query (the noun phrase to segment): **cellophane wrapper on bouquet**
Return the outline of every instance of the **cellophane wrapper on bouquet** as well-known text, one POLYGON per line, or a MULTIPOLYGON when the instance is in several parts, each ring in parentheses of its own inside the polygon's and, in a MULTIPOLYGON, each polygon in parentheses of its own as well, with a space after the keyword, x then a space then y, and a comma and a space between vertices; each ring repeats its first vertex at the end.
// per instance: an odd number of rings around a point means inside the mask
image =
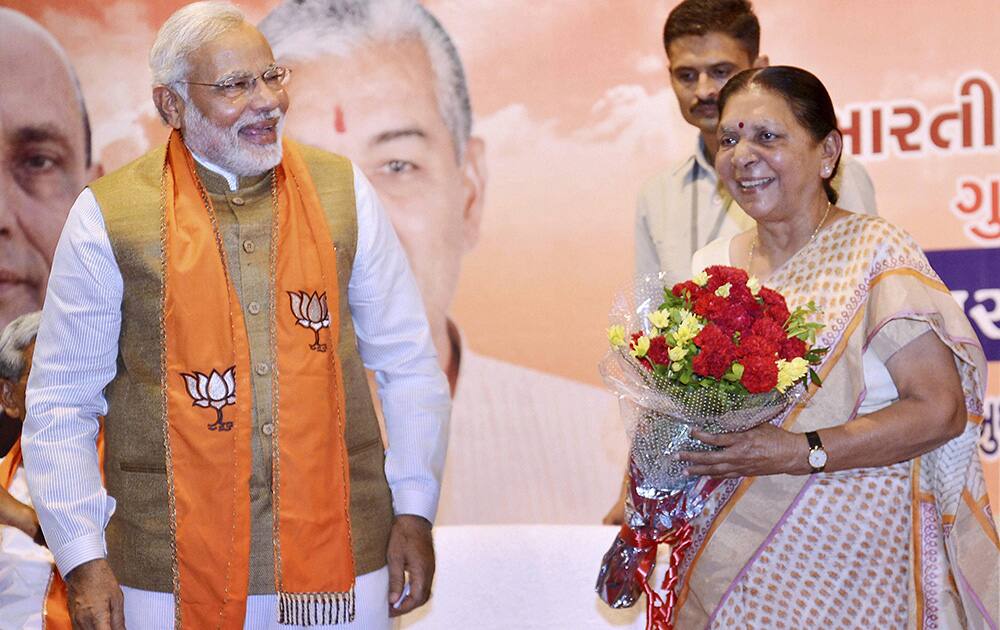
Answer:
POLYGON ((824 350, 811 347, 819 326, 806 322, 813 305, 789 312, 780 294, 766 289, 739 269, 713 266, 687 282, 665 288, 660 276, 642 278, 617 296, 612 308, 608 333, 612 348, 598 367, 607 385, 617 394, 630 446, 625 522, 602 561, 596 588, 600 597, 613 608, 631 607, 644 592, 647 596, 647 629, 671 629, 678 569, 691 539, 691 524, 722 480, 685 475, 681 451, 706 451, 714 448, 690 436, 693 428, 714 434, 743 431, 773 420, 801 397, 808 379, 819 380, 810 367, 818 362, 824 350), (659 592, 649 583, 660 544, 671 546, 670 560, 659 592))

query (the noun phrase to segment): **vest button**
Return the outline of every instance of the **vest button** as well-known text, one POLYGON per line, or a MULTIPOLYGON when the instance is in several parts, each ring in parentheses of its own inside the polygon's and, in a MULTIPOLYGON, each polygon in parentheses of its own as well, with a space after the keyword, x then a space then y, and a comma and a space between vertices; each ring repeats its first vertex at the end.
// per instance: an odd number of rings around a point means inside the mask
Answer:
POLYGON ((274 431, 274 427, 273 423, 267 423, 261 426, 261 430, 263 434, 268 436, 272 435, 274 431))
POLYGON ((268 374, 270 370, 269 366, 265 363, 261 362, 263 363, 258 363, 255 367, 255 371, 258 375, 263 376, 268 374))
POLYGON ((255 243, 251 240, 248 239, 243 242, 242 246, 245 252, 249 253, 253 253, 255 250, 255 243))
POLYGON ((242 206, 245 204, 245 200, 241 197, 232 197, 231 202, 232 204, 238 206, 242 206))
POLYGON ((256 315, 260 313, 261 308, 259 303, 255 302, 251 302, 248 306, 248 310, 251 315, 256 315))

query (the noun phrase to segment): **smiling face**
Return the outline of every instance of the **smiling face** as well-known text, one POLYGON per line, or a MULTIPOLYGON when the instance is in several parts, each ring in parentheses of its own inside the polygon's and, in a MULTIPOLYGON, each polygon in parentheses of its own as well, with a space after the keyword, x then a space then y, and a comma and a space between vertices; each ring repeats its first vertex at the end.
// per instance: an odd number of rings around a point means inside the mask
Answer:
POLYGON ((0 9, 0 65, 4 70, 0 75, 0 330, 20 314, 41 308, 52 258, 65 218, 76 197, 95 171, 87 167, 84 128, 80 101, 65 62, 37 26, 16 12, 0 9))
POLYGON ((189 148, 203 158, 237 175, 257 175, 274 167, 281 159, 280 135, 284 115, 290 102, 284 88, 273 89, 260 79, 249 94, 235 97, 227 96, 220 88, 195 83, 219 83, 232 79, 257 78, 275 64, 268 42, 252 25, 242 24, 199 47, 188 57, 189 69, 186 80, 194 83, 187 84, 188 100, 177 99, 176 115, 167 118, 171 125, 180 129, 189 148))
POLYGON ((715 164, 719 175, 737 203, 753 218, 758 221, 786 219, 803 209, 827 203, 822 181, 840 154, 839 138, 834 131, 819 142, 798 121, 784 98, 775 93, 753 85, 732 95, 726 103, 718 129, 719 148, 715 164))
POLYGON ((667 50, 670 67, 671 83, 683 117, 690 124, 698 128, 702 133, 714 135, 719 119, 717 103, 720 91, 729 78, 753 65, 755 61, 737 39, 718 32, 710 32, 702 36, 687 35, 672 41, 667 50))
POLYGON ((289 117, 288 130, 291 135, 354 160, 374 186, 405 249, 422 295, 430 324, 437 341, 443 337, 449 307, 456 290, 463 253, 474 244, 478 236, 484 178, 482 141, 471 137, 462 158, 457 158, 452 136, 441 115, 435 91, 436 82, 427 54, 419 40, 408 39, 396 42, 367 44, 358 48, 346 57, 327 55, 305 62, 289 62, 296 75, 290 90, 297 103, 295 113, 289 117))

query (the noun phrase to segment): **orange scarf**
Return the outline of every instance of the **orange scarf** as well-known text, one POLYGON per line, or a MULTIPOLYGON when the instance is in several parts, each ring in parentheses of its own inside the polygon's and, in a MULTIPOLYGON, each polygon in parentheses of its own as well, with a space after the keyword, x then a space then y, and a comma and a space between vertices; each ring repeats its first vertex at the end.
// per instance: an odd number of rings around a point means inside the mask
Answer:
MULTIPOLYGON (((164 368, 168 471, 174 544, 174 585, 176 628, 239 630, 243 627, 248 585, 250 546, 250 485, 253 430, 249 343, 237 292, 229 277, 225 251, 212 206, 195 172, 193 158, 175 130, 168 141, 164 171, 164 368)), ((279 622, 308 625, 350 622, 354 615, 354 570, 348 510, 349 484, 344 432, 344 392, 338 355, 338 287, 335 251, 319 198, 295 144, 283 142, 284 161, 274 170, 271 260, 271 340, 273 404, 273 501, 275 584, 279 600, 279 622)))
MULTIPOLYGON (((46 630, 71 630, 72 626, 68 609, 67 586, 53 564, 43 603, 42 627, 46 630)), ((0 485, 5 489, 9 490, 17 471, 23 464, 20 437, 13 445, 7 455, 0 463, 0 485)), ((103 455, 104 449, 103 430, 98 434, 97 445, 99 461, 103 467, 103 455)))

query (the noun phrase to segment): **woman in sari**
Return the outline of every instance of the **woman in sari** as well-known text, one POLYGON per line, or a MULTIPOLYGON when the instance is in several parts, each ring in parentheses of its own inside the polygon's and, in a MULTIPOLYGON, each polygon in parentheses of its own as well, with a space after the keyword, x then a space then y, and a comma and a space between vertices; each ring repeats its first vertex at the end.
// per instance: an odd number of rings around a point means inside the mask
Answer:
POLYGON ((825 325, 817 344, 830 348, 820 369, 823 387, 811 387, 805 400, 774 423, 727 435, 694 434, 721 451, 685 454, 689 473, 727 478, 695 525, 694 541, 683 563, 676 618, 677 628, 996 628, 998 607, 998 544, 976 446, 986 378, 986 361, 971 326, 910 236, 883 220, 838 209, 830 180, 840 159, 842 139, 828 92, 814 75, 797 68, 778 66, 745 71, 731 79, 720 94, 718 173, 737 203, 757 222, 753 230, 707 245, 694 256, 695 271, 716 263, 741 267, 784 295, 791 307, 814 301, 822 310, 817 319, 825 325))

